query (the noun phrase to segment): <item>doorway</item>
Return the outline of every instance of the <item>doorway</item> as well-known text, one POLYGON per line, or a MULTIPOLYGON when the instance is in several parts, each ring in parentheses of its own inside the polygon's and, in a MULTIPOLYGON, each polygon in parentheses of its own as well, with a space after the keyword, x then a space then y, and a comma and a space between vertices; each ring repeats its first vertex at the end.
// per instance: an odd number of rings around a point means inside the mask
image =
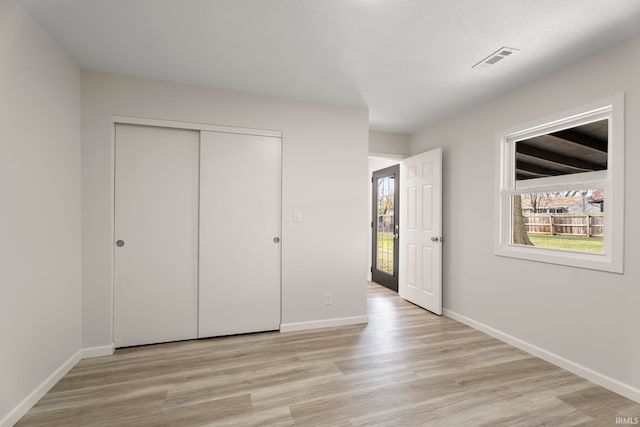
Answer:
POLYGON ((400 180, 399 165, 394 165, 372 173, 372 253, 371 276, 373 281, 384 286, 393 291, 398 292, 399 241, 399 190, 400 180))

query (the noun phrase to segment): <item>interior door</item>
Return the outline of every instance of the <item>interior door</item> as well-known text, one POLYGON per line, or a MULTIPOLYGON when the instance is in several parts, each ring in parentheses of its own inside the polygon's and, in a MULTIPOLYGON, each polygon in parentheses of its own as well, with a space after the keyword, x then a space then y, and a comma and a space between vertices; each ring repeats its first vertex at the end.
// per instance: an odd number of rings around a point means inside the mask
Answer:
POLYGON ((205 337, 280 329, 280 250, 281 210, 281 138, 211 132, 201 132, 200 245, 199 337, 205 337))
POLYGON ((399 292, 401 297, 438 315, 442 315, 442 150, 438 148, 403 160, 401 164, 401 194, 400 273, 399 292))
POLYGON ((117 347, 190 339, 197 337, 198 166, 199 132, 186 130, 118 124, 116 129, 115 194, 115 235, 114 340, 117 347))
POLYGON ((394 165, 372 173, 372 199, 373 203, 372 222, 372 266, 371 270, 372 281, 382 285, 396 292, 398 291, 399 227, 399 184, 400 178, 399 165, 394 165))

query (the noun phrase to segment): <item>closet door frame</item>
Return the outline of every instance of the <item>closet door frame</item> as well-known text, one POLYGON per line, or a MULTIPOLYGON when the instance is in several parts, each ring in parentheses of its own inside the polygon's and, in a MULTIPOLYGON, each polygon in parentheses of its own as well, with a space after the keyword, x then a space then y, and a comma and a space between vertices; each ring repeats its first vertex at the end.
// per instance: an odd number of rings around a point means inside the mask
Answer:
MULTIPOLYGON (((180 129, 202 131, 208 131, 237 134, 276 137, 282 139, 282 152, 284 152, 284 141, 282 131, 253 128, 245 128, 193 122, 120 115, 112 115, 111 126, 110 161, 110 216, 110 227, 109 234, 111 238, 110 242, 111 248, 109 252, 111 271, 109 295, 110 308, 109 312, 111 317, 109 322, 110 330, 110 335, 114 344, 114 335, 115 302, 114 298, 115 280, 115 252, 116 248, 115 223, 115 164, 116 128, 116 124, 127 124, 148 126, 180 129)), ((112 345, 111 351, 113 351, 115 344, 112 345)), ((280 226, 282 231, 282 217, 280 226)), ((283 199, 281 193, 281 206, 283 199)), ((281 272, 281 264, 279 268, 281 272)))

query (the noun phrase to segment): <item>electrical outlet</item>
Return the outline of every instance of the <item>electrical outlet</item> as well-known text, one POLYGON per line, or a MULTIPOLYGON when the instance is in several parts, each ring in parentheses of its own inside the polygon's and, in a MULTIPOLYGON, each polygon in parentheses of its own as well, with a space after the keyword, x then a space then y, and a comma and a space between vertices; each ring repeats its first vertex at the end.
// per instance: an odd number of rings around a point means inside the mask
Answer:
POLYGON ((332 293, 328 292, 326 293, 325 294, 325 305, 332 305, 333 301, 332 293))

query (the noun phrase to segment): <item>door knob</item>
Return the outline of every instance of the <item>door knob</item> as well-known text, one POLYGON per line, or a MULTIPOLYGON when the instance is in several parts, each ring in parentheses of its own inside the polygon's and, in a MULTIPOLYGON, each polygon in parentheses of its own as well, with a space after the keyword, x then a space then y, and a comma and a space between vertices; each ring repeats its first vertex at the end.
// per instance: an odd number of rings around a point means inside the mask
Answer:
POLYGON ((274 243, 278 243, 280 242, 280 238, 278 237, 274 237, 273 240, 274 243))
POLYGON ((124 242, 123 240, 117 240, 116 242, 116 246, 119 247, 123 247, 125 243, 124 242))
POLYGON ((436 242, 440 241, 440 238, 438 236, 434 236, 433 238, 432 236, 430 240, 434 242, 436 242))

